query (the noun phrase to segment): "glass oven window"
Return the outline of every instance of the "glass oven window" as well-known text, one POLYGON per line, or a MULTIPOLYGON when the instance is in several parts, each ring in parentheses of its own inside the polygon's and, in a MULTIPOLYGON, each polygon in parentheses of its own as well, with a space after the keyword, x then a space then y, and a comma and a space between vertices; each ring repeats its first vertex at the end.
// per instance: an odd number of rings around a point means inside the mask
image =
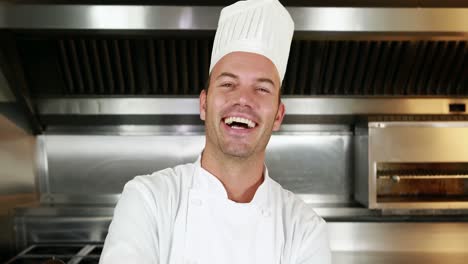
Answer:
POLYGON ((468 201, 468 163, 456 163, 450 162, 446 163, 440 162, 433 162, 429 163, 377 163, 377 202, 381 203, 392 202, 453 202, 468 201))

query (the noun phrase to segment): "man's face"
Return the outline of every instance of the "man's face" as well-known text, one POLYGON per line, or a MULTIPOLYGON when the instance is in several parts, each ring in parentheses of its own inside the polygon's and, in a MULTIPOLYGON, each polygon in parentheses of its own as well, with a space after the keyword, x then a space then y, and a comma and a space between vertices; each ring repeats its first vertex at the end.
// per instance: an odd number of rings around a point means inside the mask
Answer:
POLYGON ((200 118, 205 121, 206 133, 206 148, 214 148, 227 155, 242 158, 247 158, 257 153, 264 153, 267 144, 272 132, 279 130, 284 114, 284 105, 279 101, 280 91, 280 81, 278 73, 273 63, 264 56, 252 53, 242 52, 233 52, 223 57, 212 69, 208 93, 204 89, 200 95, 200 118))

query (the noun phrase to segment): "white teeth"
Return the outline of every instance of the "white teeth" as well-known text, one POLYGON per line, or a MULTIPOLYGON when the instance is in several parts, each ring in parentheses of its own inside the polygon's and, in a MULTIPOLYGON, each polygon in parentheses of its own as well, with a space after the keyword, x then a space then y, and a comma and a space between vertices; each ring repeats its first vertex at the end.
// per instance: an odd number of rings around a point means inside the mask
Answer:
POLYGON ((252 121, 248 119, 239 117, 227 117, 229 118, 225 118, 224 122, 229 125, 233 123, 234 122, 246 124, 249 128, 254 128, 256 126, 255 122, 252 121))

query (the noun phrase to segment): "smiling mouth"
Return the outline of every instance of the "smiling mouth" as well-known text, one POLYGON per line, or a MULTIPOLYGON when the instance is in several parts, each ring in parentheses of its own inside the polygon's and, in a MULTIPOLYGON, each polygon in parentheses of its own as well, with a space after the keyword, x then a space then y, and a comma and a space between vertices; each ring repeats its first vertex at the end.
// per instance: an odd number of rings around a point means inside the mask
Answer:
POLYGON ((257 124, 253 121, 249 119, 240 117, 227 117, 224 119, 224 123, 230 127, 234 129, 248 129, 255 128, 257 124))

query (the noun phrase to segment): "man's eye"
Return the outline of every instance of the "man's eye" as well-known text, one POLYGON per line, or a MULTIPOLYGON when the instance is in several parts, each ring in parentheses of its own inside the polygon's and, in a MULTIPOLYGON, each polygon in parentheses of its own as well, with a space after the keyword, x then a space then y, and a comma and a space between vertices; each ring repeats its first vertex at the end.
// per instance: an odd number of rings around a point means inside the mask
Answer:
POLYGON ((258 87, 257 90, 263 93, 270 93, 270 90, 266 88, 262 87, 258 87))
POLYGON ((222 87, 226 87, 229 88, 233 87, 233 84, 231 83, 225 83, 221 84, 222 87))

